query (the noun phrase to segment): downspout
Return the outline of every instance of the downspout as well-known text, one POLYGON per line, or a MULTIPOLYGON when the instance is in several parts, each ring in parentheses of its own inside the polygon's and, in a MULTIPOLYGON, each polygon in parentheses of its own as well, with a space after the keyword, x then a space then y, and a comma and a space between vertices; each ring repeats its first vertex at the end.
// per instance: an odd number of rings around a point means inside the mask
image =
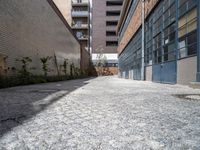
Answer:
MULTIPOLYGON (((198 42, 197 43, 197 80, 196 78, 197 82, 200 82, 200 43, 198 42)), ((200 0, 198 0, 197 5, 197 13, 198 11, 197 18, 197 25, 198 23, 197 30, 197 41, 199 41, 200 41, 200 0)))
POLYGON ((144 4, 145 0, 141 0, 142 6, 142 55, 141 53, 142 57, 141 55, 142 58, 141 62, 142 60, 141 65, 141 80, 145 80, 145 74, 144 76, 145 70, 145 69, 144 66, 145 68, 144 61, 144 54, 145 44, 144 46, 145 42, 144 44, 145 36, 145 18, 144 14, 145 16, 144 12, 145 14, 144 10, 145 12, 144 8, 144 4))

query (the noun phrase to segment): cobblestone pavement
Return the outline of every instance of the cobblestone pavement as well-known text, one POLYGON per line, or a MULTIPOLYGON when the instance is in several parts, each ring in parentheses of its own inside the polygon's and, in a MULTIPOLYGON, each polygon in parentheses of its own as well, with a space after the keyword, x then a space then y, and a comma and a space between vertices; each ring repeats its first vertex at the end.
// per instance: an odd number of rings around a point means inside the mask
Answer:
POLYGON ((110 150, 114 149, 119 150, 149 150, 153 149, 158 150, 166 149, 173 150, 200 150, 200 100, 185 99, 174 95, 179 94, 200 94, 200 90, 195 90, 186 86, 176 85, 167 85, 148 82, 136 81, 121 79, 114 77, 100 77, 93 79, 88 79, 37 85, 18 87, 0 90, 0 150, 12 149, 21 150, 37 149, 40 150, 46 149, 59 150, 63 149, 66 150, 110 150))

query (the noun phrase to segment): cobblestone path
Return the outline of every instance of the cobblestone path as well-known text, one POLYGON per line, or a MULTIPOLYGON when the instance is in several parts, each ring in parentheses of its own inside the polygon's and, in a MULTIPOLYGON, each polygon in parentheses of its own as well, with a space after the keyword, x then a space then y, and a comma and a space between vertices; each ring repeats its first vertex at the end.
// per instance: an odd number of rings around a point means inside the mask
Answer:
POLYGON ((114 77, 100 77, 98 78, 77 80, 28 86, 16 87, 8 89, 4 89, 0 90, 0 150, 44 150, 48 149, 57 150, 130 150, 166 150, 200 150, 200 100, 190 99, 184 99, 182 94, 200 94, 200 90, 195 90, 186 86, 176 85, 169 85, 146 82, 121 79, 114 77), (175 96, 179 94, 182 96, 175 96))

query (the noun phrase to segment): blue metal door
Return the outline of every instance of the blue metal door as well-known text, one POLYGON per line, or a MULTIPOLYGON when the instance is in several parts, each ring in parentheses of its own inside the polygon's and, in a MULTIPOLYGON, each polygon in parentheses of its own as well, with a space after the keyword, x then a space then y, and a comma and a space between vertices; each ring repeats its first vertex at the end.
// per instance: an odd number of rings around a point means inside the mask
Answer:
POLYGON ((177 70, 176 67, 177 69, 176 65, 177 65, 176 61, 169 61, 171 62, 166 62, 159 64, 153 65, 153 75, 152 79, 153 78, 152 80, 155 82, 163 83, 176 84, 177 76, 176 78, 177 74, 177 70))

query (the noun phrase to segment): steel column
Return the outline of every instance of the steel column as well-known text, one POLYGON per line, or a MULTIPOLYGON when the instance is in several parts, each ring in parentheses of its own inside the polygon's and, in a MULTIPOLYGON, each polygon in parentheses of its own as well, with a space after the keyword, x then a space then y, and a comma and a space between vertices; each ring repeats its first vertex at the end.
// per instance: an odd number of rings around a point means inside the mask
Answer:
POLYGON ((198 5, 197 3, 198 17, 197 15, 198 20, 197 23, 198 21, 197 32, 197 42, 198 40, 197 45, 197 82, 200 82, 200 42, 199 44, 200 38, 200 0, 197 0, 198 5))
POLYGON ((140 0, 142 1, 142 55, 141 53, 142 57, 141 62, 142 60, 141 64, 142 62, 141 67, 141 80, 144 80, 144 66, 145 68, 144 61, 144 55, 145 45, 144 44, 145 40, 145 36, 144 38, 145 34, 144 31, 145 33, 145 14, 144 10, 145 12, 144 7, 144 0, 140 0))

